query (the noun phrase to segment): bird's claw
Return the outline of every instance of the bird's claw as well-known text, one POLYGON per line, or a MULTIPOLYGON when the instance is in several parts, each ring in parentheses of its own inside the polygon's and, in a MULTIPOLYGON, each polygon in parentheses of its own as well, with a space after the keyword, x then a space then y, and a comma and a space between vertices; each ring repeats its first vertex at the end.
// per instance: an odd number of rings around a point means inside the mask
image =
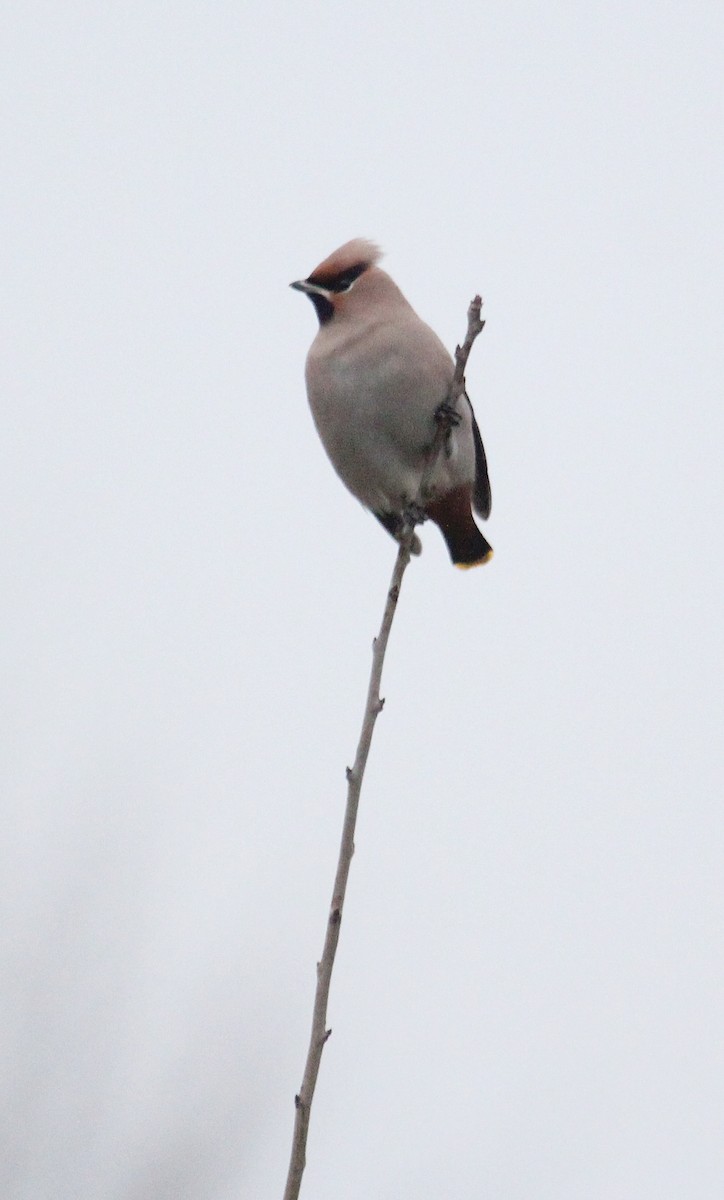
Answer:
POLYGON ((455 407, 447 401, 442 401, 435 410, 435 421, 440 425, 444 425, 450 428, 456 427, 461 423, 462 417, 455 407))
POLYGON ((415 502, 410 502, 403 511, 403 519, 404 523, 414 528, 415 526, 423 523, 428 519, 427 514, 423 507, 415 502))

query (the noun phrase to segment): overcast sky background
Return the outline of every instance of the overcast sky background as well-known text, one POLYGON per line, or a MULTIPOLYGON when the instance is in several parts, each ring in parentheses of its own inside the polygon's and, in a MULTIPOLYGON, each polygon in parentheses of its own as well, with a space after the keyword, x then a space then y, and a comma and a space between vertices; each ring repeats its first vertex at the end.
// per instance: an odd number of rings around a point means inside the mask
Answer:
POLYGON ((317 440, 304 396, 303 361, 317 323, 310 303, 286 287, 349 237, 370 236, 386 249, 385 267, 451 349, 463 334, 469 298, 481 290, 487 321, 467 377, 487 448, 493 489, 492 565, 457 573, 434 527, 408 572, 392 638, 363 800, 302 1195, 312 1200, 544 1200, 720 1200, 724 1186, 722 521, 723 9, 719 3, 316 3, 22 3, 2 16, 2 521, 0 558, 3 833, 0 851, 3 1100, 0 1193, 9 1200, 254 1200, 281 1197, 343 811, 345 767, 355 752, 370 656, 396 548, 337 480, 317 440))

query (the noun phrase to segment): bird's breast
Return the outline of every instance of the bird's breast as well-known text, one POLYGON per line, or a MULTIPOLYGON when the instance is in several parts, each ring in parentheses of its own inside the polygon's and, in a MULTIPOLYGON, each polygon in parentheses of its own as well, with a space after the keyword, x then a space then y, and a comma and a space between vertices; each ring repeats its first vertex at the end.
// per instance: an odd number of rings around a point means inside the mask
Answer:
POLYGON ((313 344, 307 360, 306 377, 310 405, 319 435, 335 468, 352 492, 371 508, 399 506, 400 497, 414 497, 427 450, 435 433, 434 415, 439 404, 445 400, 453 372, 452 360, 436 336, 418 319, 406 329, 379 325, 365 331, 323 328, 313 344))

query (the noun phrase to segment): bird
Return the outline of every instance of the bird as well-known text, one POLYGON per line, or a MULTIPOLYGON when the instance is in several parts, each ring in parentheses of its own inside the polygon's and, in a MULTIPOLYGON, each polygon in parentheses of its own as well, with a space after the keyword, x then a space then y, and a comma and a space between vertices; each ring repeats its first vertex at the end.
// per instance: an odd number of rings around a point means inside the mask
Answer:
MULTIPOLYGON (((399 542, 413 513, 417 520, 429 518, 439 527, 455 567, 468 568, 488 562, 494 551, 476 524, 474 513, 487 520, 491 510, 491 494, 486 455, 472 405, 465 392, 446 432, 444 452, 439 452, 423 498, 418 494, 441 412, 445 407, 454 373, 453 359, 434 331, 417 314, 393 280, 378 264, 383 252, 372 242, 358 237, 337 248, 306 277, 289 285, 310 298, 320 324, 307 356, 305 370, 306 391, 314 423, 328 457, 345 486, 399 542)), ((421 544, 415 533, 410 551, 420 554, 421 544)))

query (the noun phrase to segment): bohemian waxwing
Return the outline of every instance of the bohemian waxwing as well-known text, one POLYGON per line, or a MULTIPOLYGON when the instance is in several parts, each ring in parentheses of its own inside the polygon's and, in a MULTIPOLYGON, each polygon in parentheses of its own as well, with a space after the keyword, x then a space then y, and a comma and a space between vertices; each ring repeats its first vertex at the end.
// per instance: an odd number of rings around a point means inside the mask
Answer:
MULTIPOLYGON (((435 333, 419 318, 391 278, 376 265, 382 255, 378 247, 361 238, 342 245, 305 279, 290 285, 309 296, 321 324, 306 360, 306 387, 315 425, 331 462, 347 488, 397 537, 404 527, 404 512, 416 499, 436 428, 436 411, 446 400, 455 369, 450 355, 435 333)), ((459 423, 449 430, 444 453, 440 453, 430 483, 430 496, 423 511, 440 527, 454 564, 465 569, 487 561, 494 553, 474 521, 472 508, 486 520, 491 510, 491 493, 483 444, 469 399, 464 395, 459 402, 459 423)), ((421 552, 417 538, 412 551, 421 552)))

